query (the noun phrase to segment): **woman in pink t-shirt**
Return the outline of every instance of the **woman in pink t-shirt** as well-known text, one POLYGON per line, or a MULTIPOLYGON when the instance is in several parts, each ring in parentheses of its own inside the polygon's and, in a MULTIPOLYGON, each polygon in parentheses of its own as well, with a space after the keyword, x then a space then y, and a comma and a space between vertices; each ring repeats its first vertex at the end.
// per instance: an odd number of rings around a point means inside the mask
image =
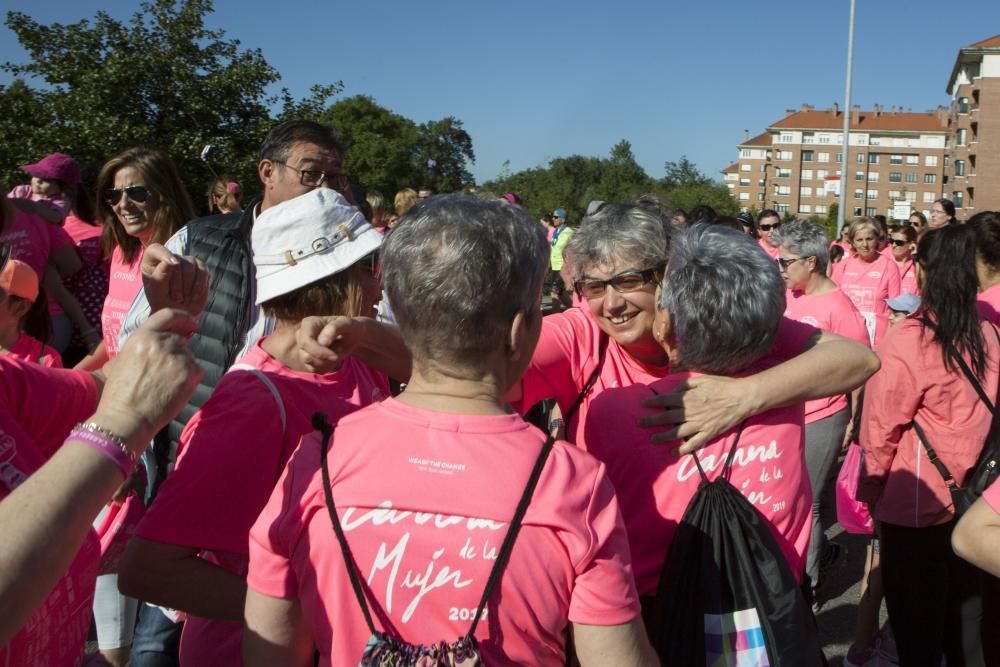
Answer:
POLYGON ((949 664, 982 664, 980 633, 982 584, 979 573, 952 553, 951 538, 955 515, 945 473, 961 486, 976 462, 994 418, 961 366, 964 362, 992 404, 1000 379, 1000 342, 996 328, 976 314, 975 232, 967 226, 947 225, 922 235, 917 254, 922 303, 918 317, 907 318, 890 329, 879 351, 883 367, 866 385, 860 444, 865 454, 856 499, 868 503, 879 526, 884 593, 901 664, 939 664, 943 655, 949 664))
POLYGON ((865 319, 872 345, 877 347, 888 326, 889 309, 885 302, 885 298, 894 298, 900 294, 900 282, 899 271, 890 253, 878 253, 881 230, 879 224, 871 218, 859 217, 852 222, 847 235, 851 238, 853 252, 848 258, 834 265, 831 278, 852 300, 865 319))
POLYGON ((317 646, 320 665, 355 666, 377 632, 411 644, 451 643, 473 631, 485 665, 565 665, 568 633, 584 665, 602 655, 605 664, 658 665, 643 631, 624 529, 604 466, 574 447, 552 442, 509 410, 502 396, 526 368, 541 327, 541 294, 548 250, 543 231, 519 206, 462 195, 440 195, 417 205, 387 239, 382 251, 384 287, 413 360, 413 375, 402 394, 343 418, 336 427, 325 462, 330 486, 321 472, 321 439, 314 434, 304 438, 251 533, 244 652, 247 665, 310 665, 317 646), (505 566, 499 553, 533 469, 541 470, 505 566), (478 606, 495 562, 502 568, 495 592, 481 610, 478 606), (361 575, 365 610, 371 608, 370 624, 352 587, 349 566, 361 575), (346 556, 332 525, 334 515, 350 556, 346 556))
POLYGON ((97 218, 103 222, 102 244, 105 256, 110 258, 110 276, 108 292, 101 317, 103 344, 76 366, 83 369, 98 369, 118 352, 118 335, 125 317, 142 284, 140 268, 144 249, 150 243, 163 243, 194 217, 194 209, 174 164, 165 154, 149 148, 129 148, 115 155, 102 168, 97 180, 97 218))
MULTIPOLYGON (((781 231, 778 264, 788 292, 785 316, 866 344, 869 340, 864 318, 852 302, 827 275, 829 241, 821 225, 805 221, 795 221, 784 226, 781 231)), ((805 456, 812 488, 812 532, 806 569, 815 596, 821 583, 820 563, 833 564, 842 548, 836 543, 827 543, 821 517, 821 502, 833 467, 842 448, 852 414, 857 414, 855 400, 849 407, 846 395, 842 394, 807 402, 805 407, 806 439, 805 456)))
POLYGON ((919 296, 919 291, 916 278, 916 268, 913 256, 917 241, 917 231, 909 225, 896 225, 890 228, 889 239, 893 257, 899 271, 900 279, 900 294, 908 293, 919 296))
POLYGON ((975 231, 977 243, 976 260, 976 269, 980 292, 977 303, 977 308, 980 315, 994 324, 1000 326, 1000 212, 981 212, 971 217, 967 225, 975 231))
POLYGON ((274 333, 260 340, 220 381, 212 395, 185 427, 175 468, 163 484, 123 557, 119 585, 130 596, 189 613, 180 641, 180 662, 193 665, 241 666, 242 615, 245 599, 249 532, 301 437, 313 430, 312 416, 321 411, 333 421, 389 395, 387 379, 355 359, 348 359, 338 371, 314 375, 299 361, 294 336, 302 318, 316 314, 370 318, 380 291, 374 272, 377 252, 383 238, 338 192, 322 187, 265 210, 254 225, 252 242, 257 270, 257 304, 278 322, 274 333), (286 250, 296 257, 294 266, 286 263, 286 250), (222 496, 226 503, 214 504, 222 496))

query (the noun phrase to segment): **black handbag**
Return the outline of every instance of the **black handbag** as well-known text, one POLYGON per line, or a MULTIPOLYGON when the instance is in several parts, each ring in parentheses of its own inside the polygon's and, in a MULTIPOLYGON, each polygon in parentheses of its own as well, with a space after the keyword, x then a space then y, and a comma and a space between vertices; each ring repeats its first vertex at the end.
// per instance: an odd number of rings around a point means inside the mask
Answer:
POLYGON ((702 481, 683 515, 666 556, 647 631, 663 665, 707 665, 718 666, 757 665, 809 667, 825 665, 812 612, 779 545, 761 515, 728 479, 742 430, 742 424, 720 475, 710 482, 696 454, 692 452, 702 481))
MULTIPOLYGON (((982 494, 1000 475, 1000 416, 973 372, 966 362, 950 343, 946 343, 944 347, 960 368, 992 415, 991 426, 975 465, 967 476, 964 486, 959 486, 945 464, 941 461, 918 422, 913 420, 912 425, 927 454, 928 459, 941 475, 950 493, 956 517, 961 517, 982 494)), ((937 327, 927 318, 919 318, 926 327, 939 334, 937 327)), ((1000 333, 994 326, 994 331, 1000 343, 1000 333)), ((998 385, 998 400, 1000 400, 1000 385, 998 385)))

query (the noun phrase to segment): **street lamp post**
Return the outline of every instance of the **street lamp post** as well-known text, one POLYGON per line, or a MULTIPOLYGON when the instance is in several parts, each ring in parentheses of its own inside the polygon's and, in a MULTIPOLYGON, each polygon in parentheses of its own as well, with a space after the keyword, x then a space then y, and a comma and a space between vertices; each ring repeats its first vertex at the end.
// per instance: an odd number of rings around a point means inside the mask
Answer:
POLYGON ((844 224, 847 199, 846 194, 846 179, 849 160, 849 138, 851 111, 851 98, 853 51, 855 16, 855 0, 850 0, 850 7, 849 32, 848 38, 846 80, 844 108, 843 139, 840 184, 840 191, 837 221, 837 237, 839 240, 844 224))

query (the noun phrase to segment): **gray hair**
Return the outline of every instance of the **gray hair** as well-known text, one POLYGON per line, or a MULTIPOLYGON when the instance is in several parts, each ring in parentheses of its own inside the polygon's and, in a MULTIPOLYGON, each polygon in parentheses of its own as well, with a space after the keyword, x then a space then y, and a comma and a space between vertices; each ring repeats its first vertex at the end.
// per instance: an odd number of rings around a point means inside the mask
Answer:
POLYGON ((583 219, 581 225, 567 244, 566 259, 570 266, 575 280, 581 279, 585 272, 592 267, 616 265, 620 268, 649 269, 661 265, 666 261, 674 228, 668 215, 660 208, 646 201, 639 201, 635 203, 620 203, 606 204, 597 212, 583 219))
POLYGON ((669 311, 681 363, 686 369, 709 373, 730 374, 743 369, 766 354, 772 347, 779 323, 785 310, 785 287, 776 264, 749 235, 716 225, 698 224, 675 234, 666 273, 661 288, 659 307, 669 311))
POLYGON ((463 194, 435 195, 410 209, 381 246, 383 285, 404 339, 416 362, 422 361, 456 370, 481 368, 482 360, 504 345, 513 318, 519 311, 541 317, 541 288, 548 265, 549 250, 544 231, 522 208, 500 200, 489 200, 463 194))
POLYGON ((815 257, 816 261, 815 272, 825 276, 830 259, 829 252, 830 241, 825 231, 821 225, 805 220, 795 220, 780 227, 777 232, 778 245, 799 257, 815 257))

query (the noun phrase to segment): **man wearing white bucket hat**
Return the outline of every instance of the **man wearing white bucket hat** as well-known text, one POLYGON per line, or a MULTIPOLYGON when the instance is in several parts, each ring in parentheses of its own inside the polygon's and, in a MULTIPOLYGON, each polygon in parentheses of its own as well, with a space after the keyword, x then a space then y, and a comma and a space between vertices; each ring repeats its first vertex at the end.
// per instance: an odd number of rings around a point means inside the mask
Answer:
POLYGON ((376 277, 377 253, 383 238, 338 192, 322 187, 262 211, 251 233, 256 277, 256 304, 277 323, 273 333, 261 339, 220 381, 211 397, 184 428, 177 464, 135 532, 120 566, 119 586, 132 596, 189 613, 181 638, 180 664, 239 665, 242 624, 249 531, 302 435, 312 430, 312 414, 323 411, 332 421, 389 395, 387 379, 355 358, 345 359, 338 371, 314 375, 300 362, 294 334, 302 318, 315 315, 371 316, 380 293, 376 277))

